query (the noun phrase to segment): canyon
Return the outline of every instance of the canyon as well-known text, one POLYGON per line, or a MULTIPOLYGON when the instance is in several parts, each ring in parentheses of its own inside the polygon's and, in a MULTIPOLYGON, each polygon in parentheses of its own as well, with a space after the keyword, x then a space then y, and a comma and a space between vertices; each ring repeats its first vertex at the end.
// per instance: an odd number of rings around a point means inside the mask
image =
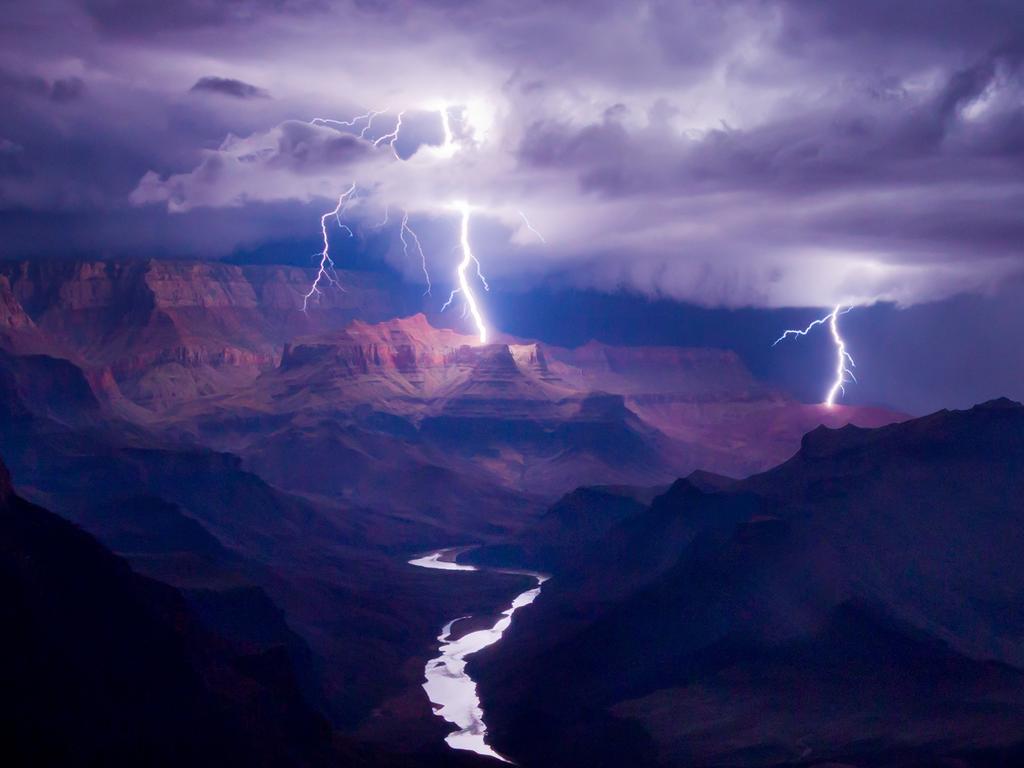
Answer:
MULTIPOLYGON (((404 765, 452 765, 481 758, 446 753, 444 721, 434 715, 421 687, 425 662, 437 654, 437 633, 456 616, 494 625, 511 599, 524 591, 524 577, 501 570, 519 565, 536 541, 574 552, 577 520, 588 530, 603 525, 600 497, 624 498, 607 524, 698 470, 710 485, 768 469, 795 454, 805 433, 820 426, 879 427, 907 417, 881 408, 807 405, 757 380, 731 350, 615 346, 593 341, 574 349, 497 333, 487 345, 429 318, 378 274, 339 272, 342 285, 302 312, 309 269, 176 261, 0 263, 0 451, 21 497, 85 529, 142 575, 176 590, 204 630, 252 653, 279 652, 306 708, 322 714, 347 745, 404 765), (482 545, 498 566, 447 580, 405 562, 418 553, 454 545, 482 545)), ((631 584, 628 567, 616 565, 622 590, 631 584)))
POLYGON ((79 368, 100 405, 121 419, 159 434, 239 453, 250 468, 273 476, 272 482, 310 493, 375 493, 369 486, 391 470, 390 451, 422 474, 465 469, 467 463, 496 488, 550 499, 581 484, 629 482, 636 484, 668 482, 697 468, 737 476, 767 468, 791 455, 803 433, 819 424, 877 426, 903 417, 883 409, 805 405, 755 380, 735 354, 725 350, 611 346, 593 341, 575 350, 499 335, 494 343, 479 346, 471 336, 433 327, 423 314, 401 315, 408 310, 380 276, 354 272, 339 273, 340 288, 329 290, 306 312, 300 311, 311 271, 290 267, 184 262, 78 262, 0 263, 0 347, 15 355, 34 354, 65 360, 79 368), (357 471, 334 482, 313 467, 297 473, 286 462, 300 444, 308 456, 339 451, 350 458, 357 471))

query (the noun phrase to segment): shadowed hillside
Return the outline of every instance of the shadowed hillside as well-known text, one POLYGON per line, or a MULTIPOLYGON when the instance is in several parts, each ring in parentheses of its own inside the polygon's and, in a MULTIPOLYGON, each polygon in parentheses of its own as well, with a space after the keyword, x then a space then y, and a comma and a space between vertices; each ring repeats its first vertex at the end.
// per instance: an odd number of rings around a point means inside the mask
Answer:
POLYGON ((3 616, 0 717, 5 765, 52 765, 169 766, 196 765, 327 766, 346 755, 335 748, 328 723, 304 703, 287 656, 278 647, 249 655, 204 630, 177 591, 133 573, 128 566, 76 527, 14 495, 6 468, 0 463, 0 600, 3 616))
POLYGON ((543 765, 583 754, 595 765, 657 765, 809 765, 830 761, 859 765, 923 765, 954 756, 968 765, 1014 765, 1024 728, 1024 488, 1024 406, 1004 400, 877 429, 818 429, 807 435, 797 456, 774 470, 734 483, 701 476, 678 482, 646 508, 613 493, 582 495, 562 503, 557 523, 544 522, 543 548, 525 533, 518 556, 555 572, 540 601, 513 624, 500 654, 482 655, 478 668, 496 744, 527 765, 543 765), (598 523, 581 529, 584 505, 598 523))

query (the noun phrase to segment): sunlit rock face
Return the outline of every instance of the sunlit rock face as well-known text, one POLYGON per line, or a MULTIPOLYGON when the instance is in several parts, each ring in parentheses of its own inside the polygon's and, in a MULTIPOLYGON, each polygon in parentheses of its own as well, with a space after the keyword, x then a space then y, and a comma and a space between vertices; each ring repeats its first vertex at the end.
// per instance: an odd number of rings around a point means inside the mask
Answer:
POLYGON ((106 389, 148 410, 160 412, 176 404, 237 389, 279 362, 285 342, 297 335, 342 327, 358 316, 377 319, 395 314, 397 306, 377 277, 356 273, 338 275, 351 290, 326 292, 307 313, 300 312, 302 295, 310 279, 309 270, 282 266, 236 266, 219 262, 151 261, 90 261, 12 262, 0 265, 0 342, 9 349, 47 353, 69 358, 82 366, 97 382, 106 379, 106 389))

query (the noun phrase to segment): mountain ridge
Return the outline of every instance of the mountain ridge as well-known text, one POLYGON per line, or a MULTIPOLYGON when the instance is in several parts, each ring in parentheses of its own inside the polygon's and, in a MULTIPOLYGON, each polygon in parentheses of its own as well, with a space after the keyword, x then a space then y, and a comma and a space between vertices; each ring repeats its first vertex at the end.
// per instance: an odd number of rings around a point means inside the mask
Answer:
POLYGON ((3 726, 5 756, 11 765, 51 764, 74 765, 215 765, 329 765, 352 750, 339 743, 333 747, 326 721, 306 704, 291 679, 293 673, 284 657, 247 655, 206 632, 176 590, 140 576, 83 531, 52 513, 23 501, 13 492, 7 467, 0 460, 0 569, 5 630, 0 645, 4 659, 18 661, 4 666, 3 726))
MULTIPOLYGON (((487 702, 496 745, 528 765, 563 758, 561 728, 573 729, 575 745, 592 744, 585 756, 601 765, 606 755, 636 752, 638 765, 797 765, 818 760, 867 765, 922 764, 948 757, 942 738, 955 743, 969 766, 1018 755, 1024 715, 1024 573, 1017 554, 1024 541, 1024 406, 998 399, 964 411, 946 411, 878 429, 817 429, 792 459, 759 475, 725 485, 680 480, 653 501, 580 544, 576 530, 545 530, 544 539, 556 556, 542 563, 553 573, 542 600, 508 630, 501 654, 481 654, 473 671, 487 702), (748 726, 757 712, 768 719, 764 728, 748 726)), ((608 502, 589 496, 603 520, 608 502)), ((529 547, 519 565, 534 566, 529 547)))

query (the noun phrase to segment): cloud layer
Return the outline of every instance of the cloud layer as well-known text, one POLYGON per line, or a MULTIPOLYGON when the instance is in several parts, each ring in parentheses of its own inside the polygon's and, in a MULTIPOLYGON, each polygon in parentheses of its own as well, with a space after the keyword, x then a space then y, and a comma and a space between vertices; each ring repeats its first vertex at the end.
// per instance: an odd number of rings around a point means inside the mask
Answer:
MULTIPOLYGON (((389 210, 406 209, 437 264, 450 264, 455 200, 472 202, 477 249, 494 279, 541 279, 545 276, 599 289, 629 288, 709 305, 814 306, 888 299, 908 305, 965 291, 984 292, 1024 267, 1024 5, 1008 0, 925 0, 804 3, 784 0, 688 0, 684 2, 444 2, 263 0, 155 2, 53 0, 13 11, 0 56, 0 94, 14 107, 0 125, 0 207, 6 227, 56 211, 96 220, 111 251, 166 246, 145 240, 146 227, 125 225, 121 241, 109 220, 162 216, 220 221, 220 226, 174 240, 183 251, 204 252, 273 238, 260 222, 271 208, 284 236, 312 226, 352 181, 360 190, 346 220, 358 234, 376 228, 389 210), (393 147, 387 139, 401 112, 403 126, 393 147), (544 244, 528 229, 523 215, 544 235, 544 244)), ((391 257, 415 276, 419 264, 405 262, 396 235, 391 257)))

